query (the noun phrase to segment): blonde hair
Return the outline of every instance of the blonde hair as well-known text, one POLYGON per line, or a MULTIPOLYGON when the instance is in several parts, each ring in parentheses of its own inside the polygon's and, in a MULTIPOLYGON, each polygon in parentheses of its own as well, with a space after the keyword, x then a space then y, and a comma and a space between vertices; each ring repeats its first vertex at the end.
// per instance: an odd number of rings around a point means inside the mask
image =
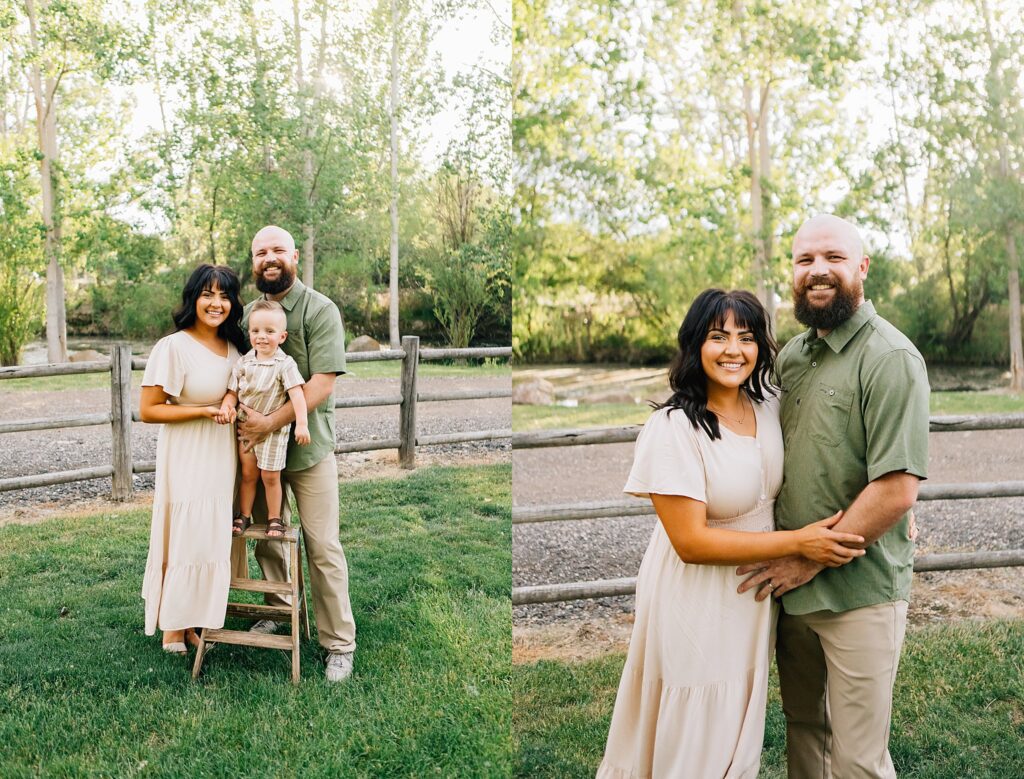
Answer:
POLYGON ((285 310, 279 302, 262 298, 255 300, 250 310, 249 315, 250 321, 253 314, 262 311, 267 311, 281 316, 285 318, 285 331, 287 328, 287 315, 285 310))
POLYGON ((264 310, 277 312, 286 315, 285 309, 283 307, 279 302, 263 298, 255 300, 249 314, 264 310))

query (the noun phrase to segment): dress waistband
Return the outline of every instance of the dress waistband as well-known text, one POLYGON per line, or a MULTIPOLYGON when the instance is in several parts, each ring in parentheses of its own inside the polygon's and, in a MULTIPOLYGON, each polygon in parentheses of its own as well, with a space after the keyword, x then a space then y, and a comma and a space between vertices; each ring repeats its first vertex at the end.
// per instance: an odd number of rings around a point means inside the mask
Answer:
POLYGON ((773 512, 775 500, 771 499, 759 504, 750 511, 735 517, 727 518, 707 518, 707 527, 752 532, 764 532, 774 530, 774 523, 773 512))

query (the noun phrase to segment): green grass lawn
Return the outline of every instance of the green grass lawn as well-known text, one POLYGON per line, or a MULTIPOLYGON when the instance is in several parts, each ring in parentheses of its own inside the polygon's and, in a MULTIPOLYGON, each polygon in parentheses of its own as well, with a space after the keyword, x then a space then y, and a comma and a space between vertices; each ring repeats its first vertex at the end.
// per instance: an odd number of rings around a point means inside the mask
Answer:
MULTIPOLYGON (((0 396, 10 393, 50 391, 75 391, 95 389, 109 389, 111 384, 110 372, 105 372, 16 379, 8 379, 0 381, 0 396)), ((134 388, 140 387, 143 375, 143 371, 132 371, 132 384, 134 388)))
MULTIPOLYGON (((110 373, 89 373, 57 376, 1 380, 0 385, 0 396, 6 393, 98 389, 110 388, 110 373)), ((431 361, 420 363, 418 376, 425 377, 462 378, 511 376, 511 370, 507 360, 487 359, 480 365, 455 365, 431 361)), ((348 367, 353 378, 372 379, 400 378, 401 360, 351 363, 348 367)), ((133 387, 137 388, 141 386, 143 371, 133 371, 133 387)))
MULTIPOLYGON (((642 424, 650 414, 650 407, 645 404, 586 404, 573 408, 557 406, 537 406, 513 405, 513 430, 520 431, 567 428, 599 427, 642 424)), ((1016 395, 1003 392, 932 392, 930 398, 930 410, 933 415, 989 414, 1000 413, 1024 412, 1024 395, 1016 395)))
MULTIPOLYGON (((481 365, 449 364, 433 361, 421 362, 417 374, 422 377, 468 378, 479 377, 511 377, 512 371, 507 359, 494 359, 486 358, 481 365)), ((354 378, 399 378, 401 371, 401 361, 349 362, 348 367, 354 378)))
POLYGON ((953 415, 994 413, 1015 413, 1024 412, 1024 395, 1001 392, 984 391, 982 392, 932 392, 930 398, 930 410, 933 415, 953 415))
MULTIPOLYGON (((971 623, 911 630, 906 639, 896 684, 890 749, 899 776, 919 779, 988 778, 1021 777, 1024 764, 1024 677, 1021 666, 1024 655, 1024 621, 971 623)), ((516 667, 513 671, 515 775, 521 777, 592 778, 602 755, 624 656, 614 655, 583 663, 544 662, 516 667)), ((785 732, 776 676, 772 672, 761 779, 782 779, 785 775, 785 732)))
POLYGON ((291 685, 287 653, 221 645, 208 656, 198 682, 190 681, 190 662, 162 653, 158 638, 143 635, 140 590, 148 543, 149 514, 141 511, 0 527, 0 776, 160 776, 501 777, 511 773, 510 466, 423 469, 404 479, 341 484, 341 534, 348 560, 358 642, 354 677, 339 686, 325 683, 320 651, 314 639, 303 647, 301 684, 291 685))
POLYGON ((651 408, 646 404, 607 403, 609 404, 585 404, 573 408, 558 406, 513 405, 512 410, 513 431, 522 431, 565 428, 602 427, 642 424, 651 413, 651 408))

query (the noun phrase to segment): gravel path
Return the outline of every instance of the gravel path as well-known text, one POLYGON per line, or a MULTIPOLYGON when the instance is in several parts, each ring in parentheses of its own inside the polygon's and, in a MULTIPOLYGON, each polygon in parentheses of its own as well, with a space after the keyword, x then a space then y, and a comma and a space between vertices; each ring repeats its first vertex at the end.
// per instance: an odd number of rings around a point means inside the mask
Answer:
MULTIPOLYGON (((513 533, 513 586, 635 576, 655 521, 654 516, 517 525, 513 533)), ((518 506, 624 499, 621 491, 632 461, 633 443, 514 451, 513 456, 514 481, 513 502, 518 506)), ((1024 548, 1024 498, 923 502, 918 505, 918 553, 1024 548)), ((1019 567, 984 571, 917 574, 911 616, 918 623, 955 617, 1024 615, 1024 577, 1019 567)), ((1019 480, 1024 472, 1024 430, 930 434, 930 482, 934 484, 1019 480)), ((596 620, 628 626, 633 604, 632 596, 520 607, 513 609, 516 629, 531 629, 563 622, 590 623, 596 620)), ((592 627, 582 627, 583 633, 593 633, 592 627)))
MULTIPOLYGON (((0 478, 90 467, 111 462, 111 439, 108 427, 97 426, 8 434, 0 437, 0 478)), ((420 403, 417 410, 417 426, 419 435, 511 428, 511 411, 509 398, 420 403)), ((53 417, 105 411, 110 409, 109 391, 104 388, 80 391, 0 391, 0 421, 53 417)), ((34 507, 100 498, 110 494, 110 478, 0 493, 0 514, 31 511, 34 507)), ((398 406, 337 410, 337 431, 339 441, 398 438, 398 406)), ((496 440, 421 447, 417 453, 417 464, 502 460, 507 461, 511 451, 509 438, 496 440)), ((395 449, 338 455, 339 470, 343 477, 374 477, 398 458, 395 449)), ((511 377, 420 377, 419 391, 442 391, 511 388, 511 377)), ((398 386, 397 379, 363 379, 344 377, 338 380, 337 397, 394 394, 398 386)), ((133 460, 154 461, 159 425, 133 424, 133 460)), ((135 475, 136 490, 152 490, 153 474, 135 475)), ((138 390, 134 390, 134 407, 138 409, 138 390)))

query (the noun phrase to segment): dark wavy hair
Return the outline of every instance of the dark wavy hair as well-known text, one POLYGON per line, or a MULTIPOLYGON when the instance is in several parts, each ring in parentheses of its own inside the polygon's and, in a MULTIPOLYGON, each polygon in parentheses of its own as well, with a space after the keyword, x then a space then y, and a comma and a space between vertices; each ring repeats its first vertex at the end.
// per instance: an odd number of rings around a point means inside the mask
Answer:
POLYGON ((216 266, 208 264, 201 264, 190 275, 183 288, 181 306, 171 314, 177 331, 191 328, 197 320, 196 305, 202 292, 213 289, 215 285, 228 296, 231 307, 225 320, 218 328, 218 336, 233 344, 242 353, 248 349, 240 325, 243 313, 243 304, 239 296, 240 290, 240 280, 235 271, 226 266, 216 266))
POLYGON ((673 394, 664 404, 651 404, 655 409, 668 408, 670 413, 677 409, 682 409, 694 427, 702 427, 713 441, 721 437, 718 417, 707 409, 707 377, 702 367, 701 350, 710 329, 723 327, 730 311, 737 326, 751 331, 758 347, 758 353, 753 372, 741 386, 752 401, 763 402, 766 394, 776 395, 772 380, 778 347, 769 329, 766 311, 758 299, 751 293, 743 290, 724 291, 720 289, 708 289, 699 294, 691 305, 679 329, 677 339, 679 350, 672 361, 669 371, 669 381, 673 394))

